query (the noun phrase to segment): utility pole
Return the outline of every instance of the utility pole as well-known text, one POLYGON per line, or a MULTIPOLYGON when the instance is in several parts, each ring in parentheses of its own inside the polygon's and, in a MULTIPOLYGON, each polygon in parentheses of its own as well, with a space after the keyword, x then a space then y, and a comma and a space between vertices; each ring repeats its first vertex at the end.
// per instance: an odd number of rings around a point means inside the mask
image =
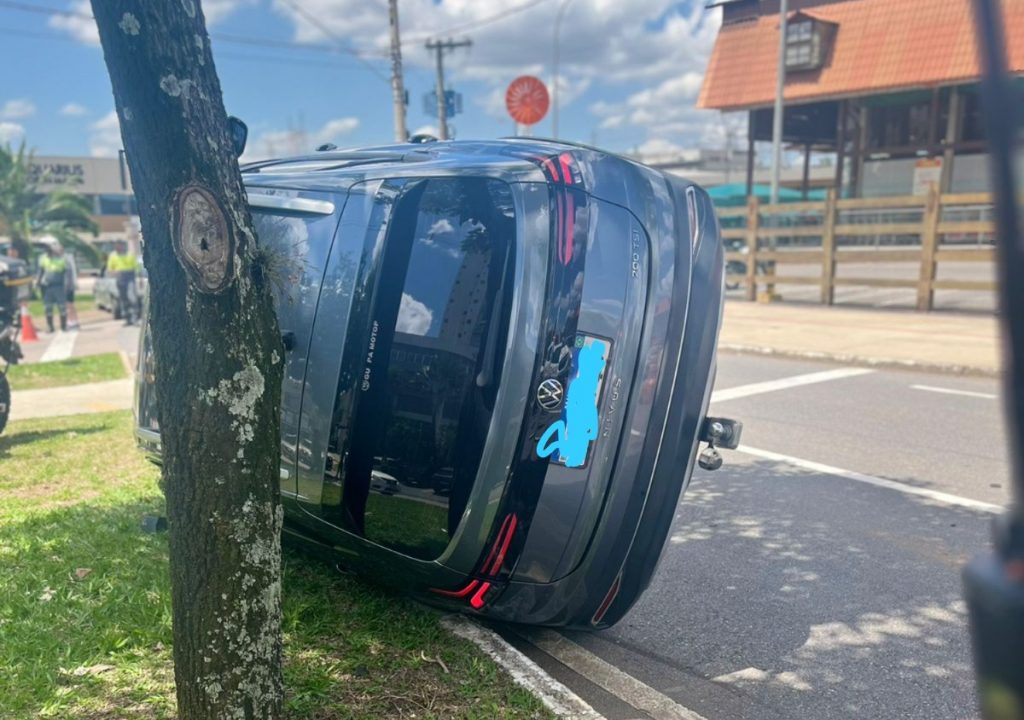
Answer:
POLYGON ((786 50, 788 15, 788 0, 781 0, 780 7, 780 34, 777 64, 777 79, 773 118, 772 141, 772 167, 770 191, 770 204, 778 204, 781 160, 781 150, 784 108, 783 101, 786 72, 785 58, 786 50))
MULTIPOLYGON (((780 33, 777 63, 777 80, 773 116, 772 139, 772 160, 770 194, 770 204, 774 205, 779 202, 779 192, 781 165, 781 151, 784 117, 784 89, 786 73, 786 54, 788 15, 788 0, 780 0, 780 33)), ((766 297, 770 299, 777 299, 774 284, 767 284, 765 290, 766 297)), ((774 252, 777 246, 777 239, 774 235, 769 238, 768 246, 770 250, 774 252)), ((775 270, 775 264, 774 260, 768 263, 769 270, 774 276, 775 270)))
POLYGON ((390 31, 391 80, 393 96, 394 132, 396 142, 403 143, 407 141, 405 95, 402 65, 400 36, 397 0, 389 0, 389 13, 390 31))
POLYGON ((445 92, 443 57, 445 51, 463 47, 468 47, 472 45, 472 41, 467 39, 458 41, 449 40, 443 41, 434 41, 428 40, 426 44, 427 49, 435 52, 436 58, 436 88, 438 115, 439 140, 448 140, 447 107, 445 92))

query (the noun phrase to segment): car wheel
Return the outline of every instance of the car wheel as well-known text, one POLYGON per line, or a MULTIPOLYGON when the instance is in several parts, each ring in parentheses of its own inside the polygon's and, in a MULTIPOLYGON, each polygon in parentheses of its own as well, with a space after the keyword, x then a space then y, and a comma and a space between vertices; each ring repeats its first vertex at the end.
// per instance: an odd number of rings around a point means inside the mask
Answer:
POLYGON ((6 374, 0 376, 0 433, 2 433, 7 423, 9 417, 10 411, 11 393, 9 383, 6 374))

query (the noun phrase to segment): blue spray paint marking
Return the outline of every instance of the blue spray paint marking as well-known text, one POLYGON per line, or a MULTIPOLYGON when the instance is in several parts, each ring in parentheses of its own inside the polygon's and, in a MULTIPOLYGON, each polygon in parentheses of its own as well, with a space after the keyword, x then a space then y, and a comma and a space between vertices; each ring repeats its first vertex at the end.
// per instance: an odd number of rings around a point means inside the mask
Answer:
POLYGON ((578 350, 576 375, 570 382, 563 418, 552 423, 542 435, 538 443, 537 452, 539 457, 547 457, 557 452, 557 457, 568 467, 580 467, 585 463, 591 442, 597 437, 599 425, 597 408, 600 382, 607 361, 608 343, 593 339, 589 345, 585 345, 578 350))

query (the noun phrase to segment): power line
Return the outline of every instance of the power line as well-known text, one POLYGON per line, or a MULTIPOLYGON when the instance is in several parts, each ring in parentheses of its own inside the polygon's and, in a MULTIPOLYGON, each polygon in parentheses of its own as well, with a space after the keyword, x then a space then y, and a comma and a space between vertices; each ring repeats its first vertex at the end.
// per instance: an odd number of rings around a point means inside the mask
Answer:
POLYGON ((308 12, 293 0, 281 0, 287 5, 315 26, 324 34, 334 39, 340 43, 339 48, 355 57, 374 74, 384 81, 390 84, 391 80, 377 68, 364 59, 357 51, 349 47, 346 40, 338 35, 324 24, 316 17, 308 12))
MULTIPOLYGON (((287 49, 335 54, 340 51, 354 56, 376 74, 382 77, 377 69, 365 61, 357 51, 345 46, 316 44, 226 33, 209 33, 214 41, 270 48, 287 49)), ((50 16, 55 15, 79 18, 92 21, 94 16, 87 13, 61 9, 50 6, 33 5, 15 0, 0 0, 0 7, 18 11, 50 16)), ((54 34, 53 38, 70 39, 54 34)), ((33 31, 25 31, 26 36, 33 31)), ((37 32, 35 36, 44 36, 37 32)), ((301 8, 296 8, 301 12, 301 8)))
MULTIPOLYGON (((236 53, 220 50, 215 50, 214 55, 217 61, 222 59, 280 63, 313 67, 320 67, 346 71, 363 71, 359 66, 315 58, 294 57, 251 53, 236 53)), ((42 39, 52 41, 80 44, 78 40, 59 32, 37 31, 0 26, 0 35, 26 39, 42 39)))
MULTIPOLYGON (((367 69, 379 78, 390 83, 390 79, 368 61, 367 57, 389 58, 389 53, 369 51, 361 52, 349 46, 346 39, 333 32, 318 19, 292 0, 281 1, 312 24, 323 34, 337 41, 338 45, 327 45, 224 33, 209 33, 212 39, 220 42, 278 49, 285 49, 335 54, 340 51, 353 56, 367 69)), ((435 33, 423 33, 408 35, 400 41, 402 46, 419 42, 425 39, 447 35, 487 26, 535 7, 550 0, 530 0, 522 4, 480 19, 457 25, 435 33)), ((15 0, 0 0, 0 7, 18 11, 50 16, 55 15, 95 20, 89 13, 43 5, 32 4, 15 0)), ((32 31, 23 31, 24 36, 32 31)))
POLYGON ((530 1, 478 20, 472 21, 434 33, 421 33, 408 36, 402 43, 414 43, 428 38, 444 36, 458 33, 492 24, 546 2, 550 0, 530 0, 530 1))

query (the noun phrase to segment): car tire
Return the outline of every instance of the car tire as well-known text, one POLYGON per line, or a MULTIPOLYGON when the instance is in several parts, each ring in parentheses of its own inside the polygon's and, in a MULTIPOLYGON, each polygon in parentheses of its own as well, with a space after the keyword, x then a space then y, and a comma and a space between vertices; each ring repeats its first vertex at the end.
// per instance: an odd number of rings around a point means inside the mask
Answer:
POLYGON ((0 376, 0 433, 2 433, 7 423, 10 414, 11 392, 8 380, 5 373, 0 376))

